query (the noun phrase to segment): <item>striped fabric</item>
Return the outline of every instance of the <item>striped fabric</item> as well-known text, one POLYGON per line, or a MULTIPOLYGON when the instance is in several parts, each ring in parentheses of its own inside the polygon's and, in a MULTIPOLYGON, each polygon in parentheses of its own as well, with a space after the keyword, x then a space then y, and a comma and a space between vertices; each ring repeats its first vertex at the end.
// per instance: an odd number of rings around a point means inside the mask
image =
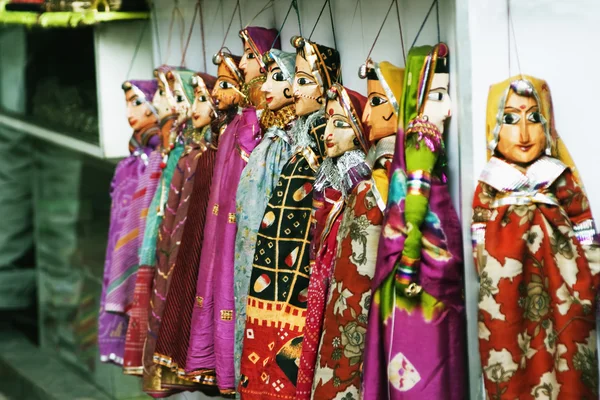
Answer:
MULTIPOLYGON (((209 190, 212 180, 216 155, 216 149, 209 148, 202 156, 197 164, 195 179, 190 197, 187 221, 180 237, 179 252, 172 253, 176 258, 176 268, 173 272, 171 280, 170 294, 167 298, 158 340, 155 351, 155 363, 156 355, 160 357, 160 364, 176 369, 180 374, 184 374, 191 324, 191 320, 195 299, 196 283, 198 276, 200 257, 204 235, 204 227, 209 197, 209 190)), ((200 383, 210 384, 211 380, 200 380, 200 383)))
POLYGON ((160 151, 156 150, 150 154, 146 170, 139 182, 131 200, 131 209, 140 211, 128 214, 122 228, 123 233, 115 245, 112 260, 112 266, 108 275, 105 311, 123 313, 128 311, 133 301, 133 295, 137 272, 139 266, 138 252, 141 246, 148 208, 156 190, 161 174, 160 164, 163 160, 160 151))
MULTIPOLYGON (((160 382, 162 373, 160 366, 155 363, 154 352, 158 335, 161 328, 162 315, 177 257, 179 246, 187 219, 190 198, 197 171, 196 167, 202 155, 202 150, 199 144, 182 154, 175 165, 169 187, 167 201, 164 207, 164 217, 157 230, 157 242, 155 252, 156 265, 149 305, 147 311, 148 326, 143 356, 144 372, 144 390, 153 395, 163 392, 160 382)), ((181 385, 186 383, 174 379, 170 376, 169 381, 181 385)))

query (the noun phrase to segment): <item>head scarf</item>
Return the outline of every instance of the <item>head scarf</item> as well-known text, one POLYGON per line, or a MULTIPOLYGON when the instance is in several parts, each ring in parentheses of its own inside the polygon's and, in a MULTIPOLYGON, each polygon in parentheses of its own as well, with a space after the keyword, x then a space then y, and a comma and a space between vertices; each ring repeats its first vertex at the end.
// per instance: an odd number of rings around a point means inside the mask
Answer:
POLYGON ((401 124, 405 128, 416 118, 422 115, 434 73, 448 73, 448 47, 445 43, 440 43, 435 46, 428 46, 414 47, 409 51, 407 59, 402 100, 400 106, 400 115, 399 119, 401 124))
POLYGON ((134 91, 140 100, 147 104, 152 112, 156 115, 158 115, 157 111, 152 102, 153 97, 158 87, 157 81, 154 79, 150 80, 131 80, 125 81, 122 85, 122 89, 126 92, 130 90, 134 91))
POLYGON ((542 115, 542 122, 546 138, 546 154, 558 159, 564 164, 569 167, 575 176, 579 184, 583 186, 574 162, 565 145, 558 134, 555 128, 552 102, 550 89, 546 81, 527 75, 518 75, 496 84, 490 86, 488 97, 486 125, 487 151, 487 155, 488 161, 492 156, 497 146, 499 132, 502 125, 502 119, 507 98, 510 90, 515 90, 522 94, 534 97, 538 104, 540 112, 542 115))
POLYGON ((230 53, 224 48, 223 48, 213 56, 213 64, 219 67, 219 75, 225 72, 241 86, 244 82, 244 78, 242 73, 239 69, 239 63, 241 59, 239 56, 235 56, 230 53))
POLYGON ((189 103, 192 104, 194 100, 194 89, 191 80, 195 73, 194 71, 188 69, 178 68, 171 71, 175 80, 180 84, 184 91, 184 93, 189 103))
POLYGON ((367 154, 370 146, 368 128, 364 127, 361 121, 361 117, 365 106, 367 98, 359 93, 344 87, 340 83, 335 83, 327 92, 328 99, 333 100, 338 99, 347 116, 351 123, 354 133, 360 144, 360 146, 364 153, 367 154))
POLYGON ((310 41, 300 36, 294 36, 291 40, 291 44, 296 50, 298 55, 302 53, 303 58, 307 60, 310 66, 312 74, 322 89, 323 94, 335 83, 341 81, 341 64, 339 52, 336 50, 310 41))
POLYGON ((266 70, 266 63, 263 62, 263 54, 270 49, 281 49, 281 43, 277 29, 271 29, 255 26, 250 26, 240 31, 239 35, 242 40, 248 43, 255 56, 262 68, 266 70))
POLYGON ((216 82, 217 78, 211 75, 204 73, 200 72, 196 72, 191 78, 190 83, 194 89, 199 88, 199 91, 205 93, 209 102, 211 108, 215 114, 217 109, 214 103, 211 93, 214 86, 216 82))
POLYGON ((263 59, 264 65, 268 65, 271 62, 275 62, 281 69, 285 79, 291 84, 293 84, 293 80, 295 73, 295 65, 296 57, 295 53, 291 53, 282 51, 277 49, 271 49, 263 55, 263 59))
POLYGON ((378 80, 381 84, 386 95, 395 113, 396 117, 400 117, 400 102, 402 98, 403 86, 405 74, 405 69, 397 67, 389 62, 385 61, 379 63, 369 60, 367 63, 367 72, 366 76, 368 80, 378 80))

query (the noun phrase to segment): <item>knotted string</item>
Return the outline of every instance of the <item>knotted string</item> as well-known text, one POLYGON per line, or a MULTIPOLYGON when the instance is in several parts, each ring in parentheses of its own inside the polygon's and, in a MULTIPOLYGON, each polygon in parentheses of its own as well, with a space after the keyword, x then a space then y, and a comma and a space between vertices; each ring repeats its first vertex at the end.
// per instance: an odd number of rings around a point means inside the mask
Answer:
POLYGON ((332 30, 334 43, 334 47, 337 51, 337 43, 335 29, 332 12, 330 0, 325 0, 325 1, 322 7, 315 23, 312 29, 308 39, 310 41, 315 30, 325 9, 326 6, 329 5, 329 11, 332 30))

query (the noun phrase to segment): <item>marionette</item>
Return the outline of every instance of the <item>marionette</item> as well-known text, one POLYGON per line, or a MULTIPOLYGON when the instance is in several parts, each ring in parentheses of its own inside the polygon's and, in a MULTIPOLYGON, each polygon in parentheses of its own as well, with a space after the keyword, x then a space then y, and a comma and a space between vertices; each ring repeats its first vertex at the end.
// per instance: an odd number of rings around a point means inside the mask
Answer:
POLYGON ((338 84, 334 84, 327 92, 328 100, 326 106, 328 121, 325 135, 326 153, 327 157, 318 171, 314 186, 311 248, 310 252, 311 266, 308 288, 302 297, 306 299, 306 321, 303 331, 297 383, 296 399, 310 399, 316 360, 321 333, 325 306, 329 291, 329 286, 338 243, 337 238, 346 200, 358 183, 370 177, 371 171, 365 157, 370 146, 368 139, 369 135, 368 131, 362 123, 361 118, 367 98, 338 84))
MULTIPOLYGON (((182 233, 174 227, 184 225, 188 204, 182 196, 182 192, 189 193, 192 189, 192 185, 187 178, 195 172, 195 168, 186 170, 186 163, 190 161, 186 154, 187 150, 191 152, 203 139, 196 132, 192 119, 192 105, 194 101, 194 91, 191 80, 195 72, 182 68, 174 68, 166 73, 166 79, 172 89, 176 119, 169 138, 170 150, 163 162, 163 174, 149 210, 144 237, 144 245, 140 253, 140 269, 151 269, 153 273, 150 285, 146 286, 146 281, 140 282, 139 275, 135 285, 144 285, 145 290, 151 289, 148 303, 143 303, 148 324, 148 330, 145 338, 143 352, 143 390, 152 397, 161 397, 173 390, 160 386, 161 380, 186 386, 186 382, 177 378, 176 374, 166 368, 162 370, 155 362, 154 353, 163 315, 165 303, 169 290, 170 277, 175 265, 171 261, 170 252, 177 251, 172 240, 182 233)), ((207 147, 202 143, 203 149, 207 147)), ((193 166, 197 166, 197 160, 193 166)))
POLYGON ((339 244, 331 279, 329 296, 326 305, 314 380, 313 397, 318 398, 333 398, 350 393, 358 398, 360 393, 361 373, 371 295, 371 282, 374 274, 379 240, 388 193, 388 180, 395 144, 404 76, 404 70, 385 61, 377 63, 369 59, 361 70, 363 74, 359 77, 367 79, 368 100, 362 116, 362 121, 369 131, 369 140, 373 144, 366 159, 372 170, 372 176, 359 183, 346 200, 346 205, 338 233, 339 244), (344 307, 338 307, 343 301, 344 307))
MULTIPOLYGON (((339 53, 334 49, 317 44, 301 37, 295 37, 290 41, 296 49, 296 71, 292 86, 295 103, 295 110, 298 117, 293 130, 294 138, 293 156, 283 168, 275 190, 271 190, 271 195, 263 215, 258 213, 248 215, 244 223, 248 229, 238 229, 239 244, 247 244, 236 248, 234 277, 236 322, 235 341, 235 354, 236 372, 239 376, 243 340, 245 335, 246 313, 250 276, 253 264, 263 265, 266 258, 277 260, 275 265, 282 265, 291 253, 295 251, 297 255, 294 263, 286 267, 302 271, 309 268, 308 247, 310 240, 308 236, 312 201, 312 189, 316 172, 325 154, 325 147, 323 137, 326 124, 324 109, 324 96, 327 89, 338 80, 341 71, 339 53), (251 247, 253 240, 256 244, 255 249, 251 247), (243 241, 241 236, 246 236, 247 240, 243 241)), ((245 201, 244 196, 237 196, 240 207, 245 201)), ((262 193, 264 202, 266 193, 262 193)))
POLYGON ((124 91, 126 104, 126 115, 133 132, 129 142, 130 155, 118 163, 111 184, 110 194, 111 198, 111 213, 104 271, 104 276, 98 325, 98 342, 101 361, 123 365, 125 338, 128 320, 125 314, 119 313, 107 312, 105 308, 107 290, 116 246, 121 240, 123 234, 124 224, 130 213, 136 214, 136 210, 131 208, 132 199, 135 193, 137 186, 147 167, 149 154, 160 144, 158 113, 151 101, 157 87, 156 80, 128 80, 122 86, 124 91))
POLYGON ((399 119, 402 127, 397 134, 394 157, 392 162, 387 206, 378 249, 378 258, 372 285, 373 295, 369 317, 363 371, 363 399, 422 399, 427 398, 462 399, 466 398, 465 331, 461 227, 449 195, 445 174, 446 160, 443 136, 444 122, 451 114, 451 103, 448 93, 449 78, 448 47, 441 43, 433 47, 427 46, 412 48, 408 55, 399 119))
POLYGON ((598 399, 598 367, 596 351, 596 304, 600 265, 600 247, 586 193, 573 161, 555 129, 550 89, 544 80, 524 75, 520 75, 491 86, 488 95, 486 132, 488 152, 488 162, 480 176, 473 203, 473 237, 475 261, 480 280, 478 327, 480 353, 487 397, 501 399, 534 399, 543 397, 555 399, 598 399))
MULTIPOLYGON (((253 150, 259 143, 262 136, 259 118, 263 111, 260 107, 264 102, 264 96, 255 90, 264 80, 264 66, 262 62, 262 52, 267 51, 273 42, 279 43, 276 30, 256 27, 248 27, 240 32, 245 51, 236 74, 240 79, 242 90, 236 90, 241 98, 238 114, 223 133, 219 145, 211 189, 200 259, 195 297, 196 301, 193 312, 186 367, 186 372, 194 379, 201 381, 216 374, 216 381, 222 395, 235 394, 235 382, 233 366, 233 344, 234 306, 221 307, 221 299, 233 298, 233 260, 235 235, 237 227, 236 222, 235 196, 241 173, 253 150)), ((214 62, 225 62, 221 52, 214 57, 214 62)))
POLYGON ((165 75, 172 67, 162 66, 155 70, 157 88, 152 98, 152 103, 157 114, 160 126, 159 143, 155 149, 148 156, 146 169, 139 180, 131 200, 131 209, 136 211, 127 214, 123 223, 122 234, 115 246, 113 254, 113 264, 108 282, 105 309, 112 312, 126 313, 129 319, 126 334, 123 368, 125 374, 142 375, 142 351, 146 330, 146 323, 145 304, 148 298, 148 290, 139 291, 145 287, 135 286, 138 278, 149 284, 152 278, 152 271, 139 268, 139 255, 142 245, 145 226, 149 208, 162 174, 162 167, 165 150, 164 145, 165 141, 164 137, 169 136, 176 120, 174 95, 165 75))

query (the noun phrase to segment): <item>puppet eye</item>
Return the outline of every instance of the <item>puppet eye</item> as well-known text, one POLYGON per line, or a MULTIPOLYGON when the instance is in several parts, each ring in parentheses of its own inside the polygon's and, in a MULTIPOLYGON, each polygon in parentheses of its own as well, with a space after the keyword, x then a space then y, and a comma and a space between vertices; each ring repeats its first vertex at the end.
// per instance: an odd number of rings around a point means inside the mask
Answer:
POLYGON ((335 119, 333 123, 335 128, 351 128, 351 125, 343 120, 339 119, 335 119))
POLYGON ((438 101, 442 101, 444 97, 444 94, 440 92, 433 92, 428 94, 428 100, 438 101))
POLYGON ((386 103, 388 102, 387 99, 384 98, 379 96, 372 96, 369 102, 371 106, 375 107, 386 103))
POLYGON ((272 76, 273 80, 280 82, 284 81, 285 80, 284 76, 282 72, 274 72, 272 76))
POLYGON ((512 125, 516 124, 520 121, 521 117, 518 114, 514 113, 505 113, 503 116, 503 124, 512 125))
POLYGON ((540 112, 538 111, 534 111, 527 115, 527 119, 529 122, 536 123, 541 123, 542 121, 542 117, 540 112))

